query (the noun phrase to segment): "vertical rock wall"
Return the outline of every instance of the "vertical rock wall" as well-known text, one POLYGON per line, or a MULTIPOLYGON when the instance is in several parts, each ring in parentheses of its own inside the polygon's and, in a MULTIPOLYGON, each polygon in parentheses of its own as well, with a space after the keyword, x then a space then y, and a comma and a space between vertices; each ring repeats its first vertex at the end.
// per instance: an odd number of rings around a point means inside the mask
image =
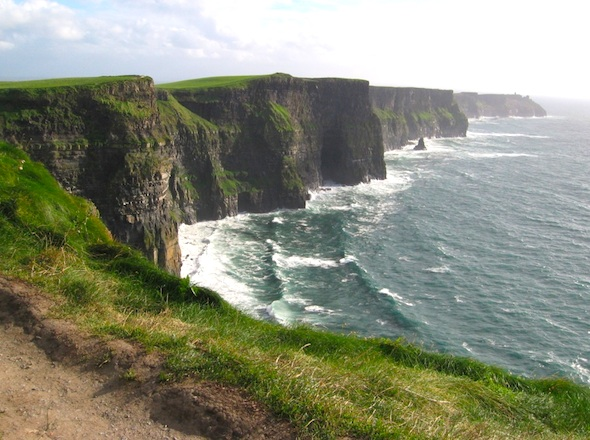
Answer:
POLYGON ((384 142, 386 150, 399 148, 410 141, 423 137, 460 137, 466 135, 468 124, 467 119, 454 99, 453 91, 449 90, 424 89, 418 88, 370 87, 370 95, 372 104, 381 122, 384 142))
MULTIPOLYGON (((304 208, 308 190, 322 185, 325 180, 346 184, 353 184, 386 177, 380 124, 372 110, 368 94, 368 82, 339 79, 300 79, 282 73, 250 81, 245 87, 169 90, 185 108, 215 125, 221 141, 210 153, 216 159, 211 181, 205 183, 209 192, 217 183, 227 196, 232 196, 238 201, 231 206, 235 209, 256 212, 263 212, 278 208, 304 208)), ((213 200, 208 206, 202 205, 201 218, 219 218, 220 211, 213 200)))

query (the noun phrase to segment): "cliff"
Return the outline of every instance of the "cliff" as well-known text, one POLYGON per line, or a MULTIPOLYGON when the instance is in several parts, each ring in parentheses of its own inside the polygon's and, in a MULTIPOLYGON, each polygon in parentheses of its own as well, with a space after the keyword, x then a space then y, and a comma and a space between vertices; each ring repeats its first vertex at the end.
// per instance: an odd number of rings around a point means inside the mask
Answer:
POLYGON ((468 126, 467 119, 455 101, 453 91, 449 90, 424 89, 418 88, 370 87, 370 96, 373 107, 380 120, 385 148, 388 150, 395 149, 407 144, 409 140, 417 139, 421 137, 465 137, 468 126))
POLYGON ((177 238, 178 223, 185 219, 190 220, 195 218, 191 197, 178 166, 182 161, 182 151, 178 146, 178 131, 174 125, 163 121, 153 81, 146 77, 118 77, 74 80, 61 80, 33 82, 0 89, 0 137, 26 150, 32 158, 42 162, 68 191, 84 196, 93 202, 115 237, 143 251, 151 260, 175 274, 180 270, 180 255, 177 238))
POLYGON ((516 94, 511 95, 507 94, 483 94, 464 92, 455 94, 455 99, 463 112, 470 118, 491 117, 544 117, 547 115, 546 110, 527 96, 523 96, 516 94))
POLYGON ((256 77, 237 84, 209 84, 208 79, 169 84, 162 87, 191 112, 199 115, 215 125, 221 142, 209 151, 214 160, 213 173, 204 171, 199 185, 209 191, 219 180, 229 204, 220 210, 215 200, 201 200, 199 207, 200 218, 218 218, 224 214, 233 214, 238 211, 263 212, 278 208, 304 208, 308 189, 318 188, 325 180, 349 185, 385 177, 382 140, 379 122, 372 111, 366 81, 339 79, 309 79, 295 78, 285 74, 276 74, 270 76, 256 77))
POLYGON ((278 74, 264 77, 252 77, 238 83, 211 86, 175 84, 157 90, 149 77, 113 77, 59 80, 2 84, 0 88, 0 137, 25 150, 36 160, 43 162, 65 189, 92 200, 115 237, 141 250, 153 261, 171 272, 179 273, 181 258, 177 239, 178 223, 220 218, 242 211, 260 212, 280 208, 304 207, 308 190, 321 185, 324 180, 352 184, 385 177, 381 131, 379 121, 371 109, 367 81, 333 79, 306 80, 278 74))

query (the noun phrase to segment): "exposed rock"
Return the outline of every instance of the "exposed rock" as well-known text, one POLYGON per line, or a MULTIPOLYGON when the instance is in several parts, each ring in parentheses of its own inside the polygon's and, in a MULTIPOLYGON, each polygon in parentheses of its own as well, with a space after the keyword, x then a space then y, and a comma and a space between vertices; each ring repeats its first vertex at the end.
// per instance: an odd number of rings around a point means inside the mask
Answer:
POLYGON ((325 180, 353 184, 386 177, 379 121, 371 110, 367 81, 331 79, 309 80, 278 74, 251 80, 246 86, 173 91, 175 96, 164 90, 157 91, 152 80, 146 77, 99 78, 93 85, 61 86, 33 88, 8 88, 0 90, 0 138, 22 147, 36 160, 42 161, 66 189, 92 200, 115 237, 140 249, 154 262, 174 273, 179 273, 181 258, 177 235, 179 222, 221 218, 245 210, 259 212, 282 208, 304 208, 309 189, 316 188, 325 180))
POLYGON ((389 87, 370 87, 371 102, 381 123, 385 149, 390 150, 400 148, 408 143, 410 139, 416 139, 420 137, 465 137, 468 126, 467 118, 460 109, 454 99, 452 90, 444 90, 413 88, 389 87))
POLYGON ((507 94, 483 94, 464 92, 455 94, 455 98, 461 109, 466 114, 468 118, 493 117, 545 117, 547 114, 544 108, 535 102, 528 96, 523 96, 516 94, 511 95, 507 94))
MULTIPOLYGON (((170 93, 189 110, 214 124, 218 129, 220 143, 210 150, 210 156, 215 158, 216 168, 223 170, 215 175, 225 193, 234 202, 226 214, 233 214, 237 211, 263 212, 278 208, 304 208, 309 189, 316 189, 326 180, 344 184, 353 184, 386 177, 379 121, 371 110, 367 81, 339 79, 302 79, 283 74, 276 74, 250 81, 244 87, 170 89, 170 93)), ((201 200, 199 212, 200 218, 219 218, 221 213, 215 199, 201 200)), ((213 189, 215 182, 204 182, 206 187, 213 189)))
POLYGON ((416 146, 413 149, 413 150, 418 151, 426 150, 427 149, 425 145, 424 139, 425 138, 421 137, 418 142, 416 146))
POLYGON ((178 144, 177 128, 174 123, 163 122, 160 114, 161 104, 156 98, 156 91, 152 79, 145 77, 117 77, 108 82, 103 79, 93 86, 55 87, 28 89, 4 89, 0 91, 0 137, 26 150, 33 159, 43 162, 61 184, 69 191, 92 200, 115 237, 141 250, 154 262, 174 273, 180 271, 180 254, 177 235, 178 222, 195 218, 193 197, 182 180, 183 151, 178 144))

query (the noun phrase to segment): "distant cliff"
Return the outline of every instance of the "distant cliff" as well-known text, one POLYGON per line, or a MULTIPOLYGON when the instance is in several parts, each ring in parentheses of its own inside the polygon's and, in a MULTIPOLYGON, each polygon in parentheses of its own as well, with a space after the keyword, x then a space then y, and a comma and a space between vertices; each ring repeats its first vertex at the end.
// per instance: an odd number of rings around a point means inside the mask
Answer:
POLYGON ((278 74, 245 80, 239 84, 181 87, 177 84, 157 90, 149 77, 120 77, 4 84, 0 90, 0 137, 26 150, 35 159, 44 163, 66 189, 91 199, 116 237, 142 250, 150 259, 172 272, 179 273, 181 259, 177 236, 179 222, 221 218, 244 210, 258 212, 281 208, 304 207, 308 190, 320 186, 324 180, 352 184, 385 177, 381 128, 369 101, 368 83, 364 81, 332 79, 306 80, 278 74))
POLYGON ((516 94, 483 94, 463 92, 455 94, 455 98, 461 109, 469 118, 492 117, 544 117, 548 114, 542 107, 527 96, 523 96, 516 94))
POLYGON ((409 140, 413 140, 423 137, 465 137, 468 126, 468 120, 454 100, 453 91, 449 90, 391 87, 370 87, 370 95, 372 104, 380 120, 386 150, 395 149, 407 144, 409 140))

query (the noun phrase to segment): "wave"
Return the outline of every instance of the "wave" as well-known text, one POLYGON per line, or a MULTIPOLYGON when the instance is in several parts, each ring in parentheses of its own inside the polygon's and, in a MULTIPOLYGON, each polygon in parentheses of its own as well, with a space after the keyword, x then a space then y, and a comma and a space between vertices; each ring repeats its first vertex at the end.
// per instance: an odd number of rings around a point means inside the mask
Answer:
POLYGON ((400 295, 394 292, 391 292, 388 288, 384 288, 380 290, 379 289, 379 293, 383 294, 392 298, 397 302, 413 308, 414 304, 406 300, 400 295))
POLYGON ((466 343, 468 342, 464 342, 461 344, 464 349, 468 352, 472 354, 473 354, 473 349, 466 343))
POLYGON ((442 266, 438 267, 432 267, 423 269, 424 272, 427 272, 439 274, 446 274, 451 272, 451 269, 447 266, 442 266))
POLYGON ((326 269, 338 267, 341 262, 317 257, 306 257, 294 255, 286 257, 280 254, 275 253, 272 257, 273 261, 281 268, 315 267, 326 269))
POLYGON ((467 138, 476 138, 485 137, 500 138, 513 137, 518 138, 541 139, 550 139, 550 137, 546 135, 539 135, 523 133, 494 132, 472 131, 467 131, 467 138))
POLYGON ((560 357, 551 351, 547 353, 548 358, 543 361, 551 365, 552 364, 557 364, 569 371, 570 376, 585 383, 590 383, 590 362, 586 357, 578 356, 572 359, 567 359, 560 357))
POLYGON ((475 158, 489 158, 496 159, 494 158, 513 157, 539 157, 535 154, 521 153, 502 153, 498 152, 486 153, 479 153, 467 152, 468 156, 475 158))

